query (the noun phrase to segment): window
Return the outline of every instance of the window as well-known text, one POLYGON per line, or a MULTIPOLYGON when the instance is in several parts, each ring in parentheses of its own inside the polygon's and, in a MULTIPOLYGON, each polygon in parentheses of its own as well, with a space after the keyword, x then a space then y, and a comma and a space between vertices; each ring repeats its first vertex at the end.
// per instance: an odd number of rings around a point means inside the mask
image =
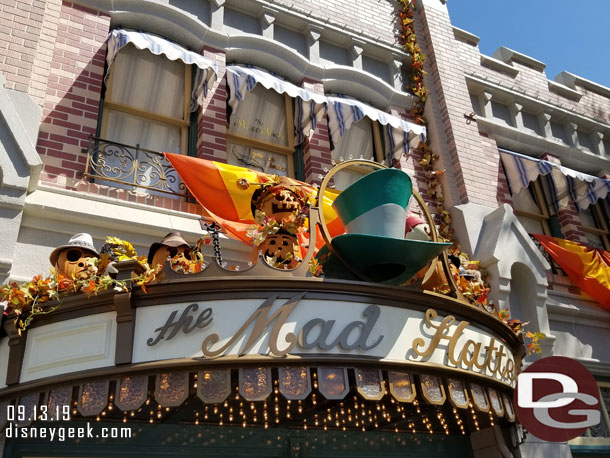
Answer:
POLYGON ((550 235, 549 218, 548 206, 544 196, 541 177, 534 181, 526 188, 522 188, 518 194, 513 194, 513 206, 515 214, 528 233, 533 233, 550 235))
MULTIPOLYGON (((381 144, 381 137, 378 123, 371 121, 369 118, 365 117, 360 120, 352 124, 348 130, 346 130, 342 136, 338 136, 337 142, 331 152, 331 159, 337 163, 350 159, 363 159, 383 162, 383 156, 381 144)), ((360 170, 356 167, 351 167, 334 175, 333 179, 334 189, 343 190, 358 179, 363 175, 370 172, 370 169, 360 170)))
POLYGON ((228 163, 267 173, 294 177, 294 165, 293 161, 294 145, 294 128, 292 114, 292 100, 287 94, 280 94, 273 90, 269 90, 258 84, 253 89, 247 92, 234 111, 230 115, 227 135, 228 141, 228 163))
POLYGON ((609 219, 607 213, 603 207, 603 202, 599 200, 597 204, 590 205, 585 209, 579 209, 578 215, 583 226, 588 243, 593 246, 600 249, 610 250, 610 234, 608 224, 609 219))
POLYGON ((190 111, 191 68, 179 60, 172 61, 164 56, 155 55, 146 50, 139 50, 130 44, 119 51, 110 70, 104 101, 100 136, 104 139, 155 151, 187 154, 188 148, 188 134, 190 111))

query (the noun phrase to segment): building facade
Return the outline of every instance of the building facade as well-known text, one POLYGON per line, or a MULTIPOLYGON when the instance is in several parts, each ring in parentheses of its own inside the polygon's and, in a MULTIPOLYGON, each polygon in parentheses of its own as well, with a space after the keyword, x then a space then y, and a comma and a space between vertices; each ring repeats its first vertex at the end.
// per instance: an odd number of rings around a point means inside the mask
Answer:
MULTIPOLYGON (((301 357, 307 364, 308 398, 281 398, 282 427, 266 429, 267 404, 273 404, 271 391, 252 395, 250 404, 265 403, 265 422, 234 422, 215 417, 213 426, 195 418, 194 398, 213 395, 196 392, 209 366, 178 350, 188 337, 151 355, 143 342, 161 327, 174 306, 198 300, 233 302, 252 297, 268 300, 274 290, 283 302, 309 290, 313 315, 295 319, 299 325, 324 316, 323 309, 334 301, 365 303, 377 295, 380 306, 406 309, 419 302, 480 326, 517 354, 512 334, 481 314, 407 291, 403 297, 391 288, 377 291, 367 282, 329 287, 281 278, 257 287, 254 275, 221 287, 201 278, 192 285, 159 284, 147 295, 128 293, 131 306, 102 293, 86 302, 81 296, 66 299, 65 313, 41 316, 23 336, 16 335, 8 318, 1 341, 0 402, 14 402, 33 393, 43 405, 67 397, 81 418, 109 417, 132 425, 130 418, 108 411, 119 396, 122 377, 132 373, 144 394, 142 402, 159 404, 132 423, 140 428, 137 441, 98 441, 78 450, 84 456, 143 455, 179 453, 180 447, 196 457, 208 450, 247 455, 320 456, 339 453, 384 456, 576 456, 610 453, 610 360, 604 350, 610 319, 599 298, 584 293, 531 234, 543 234, 610 251, 610 89, 565 71, 550 80, 541 61, 502 46, 491 57, 479 53, 479 38, 452 25, 444 0, 419 0, 412 6, 393 1, 329 2, 212 0, 184 1, 30 0, 0 4, 0 213, 2 220, 0 279, 3 283, 27 281, 49 269, 48 256, 75 233, 89 233, 99 248, 109 234, 131 242, 140 254, 170 231, 178 231, 192 243, 201 236, 203 208, 160 152, 180 154, 319 184, 334 165, 350 160, 368 160, 404 170, 440 225, 488 273, 490 303, 529 324, 529 330, 544 333, 542 356, 563 355, 582 362, 600 382, 602 424, 569 443, 550 444, 522 434, 508 419, 509 400, 502 411, 465 407, 469 425, 461 430, 460 408, 444 397, 447 410, 427 410, 424 415, 442 416, 412 428, 408 422, 391 432, 362 425, 349 428, 326 426, 325 415, 344 415, 341 389, 313 427, 290 421, 290 399, 316 413, 315 394, 325 397, 320 380, 337 356, 346 387, 356 403, 383 410, 390 407, 362 390, 363 368, 383 372, 379 379, 390 388, 392 360, 366 364, 345 350, 301 357), (425 55, 426 104, 413 77, 418 58, 404 42, 409 9, 418 50, 425 55), (99 411, 83 404, 82 390, 105 391, 106 399, 99 411), (187 393, 161 402, 163 386, 175 384, 187 393), (180 376, 163 378, 166 368, 181 369, 180 376), (443 416, 456 413, 456 423, 446 428, 443 416), (164 430, 146 426, 160 417, 164 430), (82 302, 90 305, 86 314, 76 312, 82 302)), ((297 362, 262 361, 253 351, 254 365, 230 359, 219 366, 229 370, 227 395, 238 398, 249 376, 277 384, 297 362), (262 376, 243 371, 261 366, 262 376)), ((220 239, 223 259, 238 263, 250 256, 251 246, 224 234, 220 239)), ((5 456, 29 456, 45 450, 45 441, 20 441, 4 436, 5 456)), ((427 372, 418 371, 421 405, 435 405, 426 395, 427 372)), ((256 312, 228 308, 227 322, 256 312)), ((490 389, 509 396, 509 386, 492 379, 490 389)), ((431 371, 444 377, 441 388, 451 392, 450 373, 431 371)), ((420 408, 409 398, 409 413, 421 420, 420 408)), ((346 314, 337 326, 364 318, 346 314)), ((63 456, 61 445, 50 456, 63 456)))

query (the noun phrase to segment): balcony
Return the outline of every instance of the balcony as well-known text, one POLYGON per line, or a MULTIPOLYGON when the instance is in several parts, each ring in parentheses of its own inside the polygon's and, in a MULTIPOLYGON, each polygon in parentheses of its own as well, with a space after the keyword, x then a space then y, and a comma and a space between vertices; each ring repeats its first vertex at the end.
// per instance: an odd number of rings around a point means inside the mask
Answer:
POLYGON ((111 141, 96 137, 90 137, 88 146, 86 167, 83 177, 91 182, 103 184, 133 192, 138 192, 152 196, 169 196, 175 198, 189 198, 189 193, 173 167, 165 158, 162 153, 142 148, 138 145, 133 146, 111 141))

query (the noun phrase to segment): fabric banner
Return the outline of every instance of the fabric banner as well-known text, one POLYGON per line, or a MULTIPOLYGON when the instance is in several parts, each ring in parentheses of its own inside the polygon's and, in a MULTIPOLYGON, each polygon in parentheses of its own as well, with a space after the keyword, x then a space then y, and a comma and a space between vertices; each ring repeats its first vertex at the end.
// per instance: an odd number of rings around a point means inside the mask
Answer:
MULTIPOLYGON (((251 199, 258 186, 250 186, 246 189, 238 184, 238 180, 245 179, 250 183, 263 183, 269 181, 271 175, 236 166, 178 154, 164 153, 165 157, 172 165, 190 192, 202 206, 206 212, 205 216, 212 218, 231 236, 252 245, 252 242, 246 234, 248 226, 255 223, 251 207, 251 199)), ((328 230, 332 236, 344 233, 344 228, 332 206, 334 199, 338 194, 330 190, 325 193, 322 208, 328 230)), ((317 189, 310 185, 293 179, 289 179, 294 185, 299 186, 313 197, 317 196, 317 189)), ((318 232, 316 245, 319 249, 324 243, 318 232)))
POLYGON ((610 180, 597 177, 576 171, 547 161, 541 160, 505 150, 500 150, 500 156, 512 192, 516 194, 540 176, 548 176, 550 183, 550 203, 555 210, 561 207, 566 207, 570 201, 574 202, 578 208, 585 209, 591 204, 595 204, 600 199, 604 199, 610 192, 610 180))
POLYGON ((551 256, 566 273, 572 282, 589 295, 597 302, 610 311, 610 252, 598 249, 575 242, 544 235, 533 234, 551 256))

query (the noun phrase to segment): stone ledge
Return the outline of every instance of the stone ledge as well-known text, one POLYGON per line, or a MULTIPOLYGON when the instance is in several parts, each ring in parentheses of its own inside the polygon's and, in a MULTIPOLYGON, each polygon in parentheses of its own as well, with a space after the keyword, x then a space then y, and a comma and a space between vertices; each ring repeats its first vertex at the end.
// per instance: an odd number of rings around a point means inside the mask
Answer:
POLYGON ((541 72, 545 72, 546 64, 531 57, 518 52, 506 47, 499 47, 494 53, 493 57, 498 59, 508 64, 509 63, 514 61, 522 64, 535 70, 541 72))
POLYGON ((454 38, 465 43, 473 46, 477 46, 480 40, 479 37, 467 31, 454 26, 453 27, 454 38))
POLYGON ((519 71, 518 69, 495 58, 484 55, 482 55, 480 60, 481 66, 500 72, 514 78, 518 75, 519 71))

